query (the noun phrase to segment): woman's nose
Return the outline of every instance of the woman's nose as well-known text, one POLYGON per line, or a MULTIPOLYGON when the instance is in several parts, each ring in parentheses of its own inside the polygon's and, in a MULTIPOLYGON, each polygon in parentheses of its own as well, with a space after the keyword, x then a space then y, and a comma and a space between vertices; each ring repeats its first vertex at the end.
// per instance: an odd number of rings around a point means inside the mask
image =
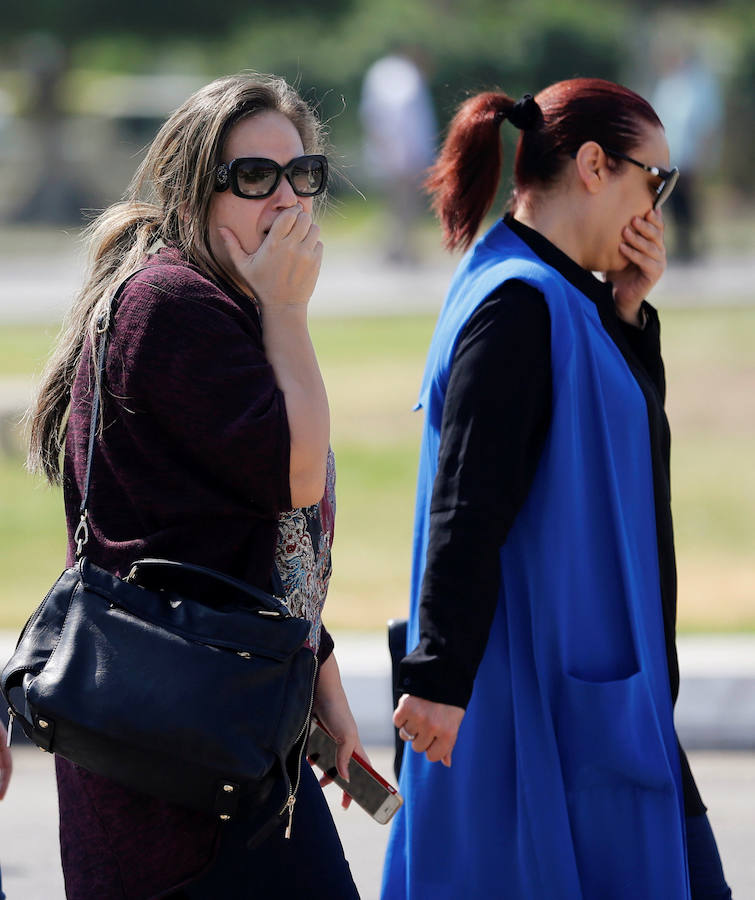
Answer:
POLYGON ((283 175, 273 197, 275 208, 285 209, 295 205, 299 200, 287 178, 283 175))

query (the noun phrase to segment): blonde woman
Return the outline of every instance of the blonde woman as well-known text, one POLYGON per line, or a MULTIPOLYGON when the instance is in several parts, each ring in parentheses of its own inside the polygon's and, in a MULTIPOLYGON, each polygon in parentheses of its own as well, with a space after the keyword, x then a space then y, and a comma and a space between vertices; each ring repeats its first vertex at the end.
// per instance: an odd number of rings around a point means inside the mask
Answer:
MULTIPOLYGON (((171 116, 155 138, 123 201, 106 210, 90 229, 91 267, 47 370, 32 418, 30 465, 63 486, 71 563, 86 465, 91 392, 100 389, 92 365, 97 320, 117 283, 142 266, 122 293, 113 322, 104 378, 102 428, 93 452, 88 557, 109 571, 125 576, 132 559, 148 556, 172 558, 217 569, 269 590, 276 563, 294 611, 312 621, 309 643, 321 661, 314 711, 339 740, 338 769, 344 774, 352 750, 363 752, 341 682, 331 640, 319 620, 329 578, 334 506, 334 468, 329 446, 329 404, 307 328, 307 306, 318 276, 323 250, 312 216, 315 199, 324 195, 328 174, 321 129, 312 109, 283 81, 274 77, 240 76, 217 80, 194 94, 171 116), (291 538, 291 518, 302 523, 291 538)), ((62 860, 68 898, 237 897, 357 897, 335 828, 313 773, 305 763, 289 840, 281 827, 252 851, 247 848, 251 817, 219 827, 213 819, 133 792, 59 758, 56 762, 60 808, 62 860)))

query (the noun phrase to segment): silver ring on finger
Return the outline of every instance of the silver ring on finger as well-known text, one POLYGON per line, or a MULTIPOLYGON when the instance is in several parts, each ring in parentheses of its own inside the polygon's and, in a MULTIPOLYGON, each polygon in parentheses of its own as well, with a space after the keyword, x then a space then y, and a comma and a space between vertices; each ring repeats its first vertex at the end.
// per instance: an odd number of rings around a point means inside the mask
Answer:
POLYGON ((406 741, 411 742, 415 740, 417 735, 415 734, 410 734, 402 725, 399 731, 399 735, 402 740, 406 741))

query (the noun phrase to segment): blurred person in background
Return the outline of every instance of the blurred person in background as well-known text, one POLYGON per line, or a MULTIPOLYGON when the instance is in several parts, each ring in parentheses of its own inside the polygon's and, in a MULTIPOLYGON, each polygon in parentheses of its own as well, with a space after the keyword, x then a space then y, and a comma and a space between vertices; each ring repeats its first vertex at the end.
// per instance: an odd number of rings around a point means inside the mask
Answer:
MULTIPOLYGON (((12 761, 10 748, 7 745, 7 733, 2 722, 0 722, 0 802, 4 799, 9 785, 12 772, 12 761)), ((0 900, 5 900, 5 895, 2 889, 2 874, 0 870, 0 900)))
POLYGON ((364 159, 368 178, 373 181, 387 206, 390 217, 386 230, 385 250, 388 262, 411 265, 418 258, 414 232, 426 206, 421 186, 423 174, 434 158, 436 146, 437 126, 430 92, 416 52, 402 51, 380 58, 368 69, 364 77, 359 110, 364 139, 364 159))
MULTIPOLYGON (((98 565, 122 577, 136 557, 163 557, 213 568, 268 590, 276 567, 292 612, 312 622, 308 644, 320 661, 313 710, 338 740, 337 767, 346 776, 351 751, 364 752, 341 683, 332 641, 320 620, 329 580, 335 503, 328 402, 307 325, 307 306, 319 274, 323 247, 312 217, 314 200, 326 190, 328 172, 321 127, 313 111, 283 79, 252 75, 219 79, 192 95, 166 122, 153 141, 123 201, 107 209, 89 228, 90 269, 47 368, 31 418, 30 465, 63 486, 71 566, 85 472, 92 391, 100 388, 92 373, 93 334, 117 284, 141 267, 124 289, 112 323, 104 380, 103 428, 93 451, 88 556, 98 565)), ((228 823, 139 794, 56 756, 63 872, 68 900, 174 898, 354 898, 358 896, 332 818, 315 775, 304 760, 295 807, 263 842, 250 851, 246 841, 255 830, 253 808, 228 823)))
POLYGON ((506 120, 519 129, 511 210, 471 248, 457 269, 433 336, 418 405, 426 413, 418 483, 407 654, 400 664, 395 725, 415 752, 404 753, 399 786, 406 800, 393 824, 384 871, 384 900, 456 900, 460 897, 505 897, 509 900, 723 900, 730 896, 704 806, 675 731, 672 712, 680 683, 675 642, 676 577, 669 483, 669 427, 664 411, 665 383, 657 312, 645 299, 666 268, 662 207, 676 181, 662 124, 650 104, 629 89, 600 79, 572 79, 516 101, 500 91, 481 94, 461 105, 428 182, 449 248, 469 246, 496 194, 501 168, 500 124, 506 120))
POLYGON ((703 181, 717 163, 720 149, 720 129, 722 118, 722 104, 717 80, 699 53, 690 48, 682 49, 677 48, 662 56, 663 72, 656 85, 651 100, 664 124, 669 147, 683 174, 667 205, 673 218, 674 255, 681 261, 692 261, 700 254, 702 238, 700 231, 703 218, 701 214, 703 181))
POLYGON ((21 66, 28 94, 27 111, 32 130, 29 151, 24 160, 25 172, 29 191, 10 212, 10 220, 16 223, 79 224, 82 209, 93 205, 93 192, 77 174, 70 139, 66 132, 63 99, 70 55, 60 38, 48 32, 34 32, 26 37, 21 46, 21 66), (55 171, 55 178, 50 178, 51 171, 55 171))

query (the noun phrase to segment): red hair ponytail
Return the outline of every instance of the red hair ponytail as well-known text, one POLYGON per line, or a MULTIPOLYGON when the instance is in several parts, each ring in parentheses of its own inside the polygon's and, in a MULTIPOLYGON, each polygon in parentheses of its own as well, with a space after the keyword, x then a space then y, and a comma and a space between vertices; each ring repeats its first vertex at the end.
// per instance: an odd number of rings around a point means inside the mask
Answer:
POLYGON ((520 131, 514 167, 515 192, 527 189, 541 189, 558 181, 571 157, 584 142, 592 141, 626 154, 640 144, 648 129, 662 127, 660 120, 646 100, 627 88, 601 79, 578 78, 552 84, 534 98, 526 93, 517 103, 501 92, 482 93, 466 101, 455 115, 438 159, 429 171, 425 186, 432 199, 432 206, 441 223, 445 244, 450 249, 469 246, 494 199, 500 178, 502 154, 499 132, 500 122, 507 117, 520 131))
POLYGON ((451 122, 447 136, 438 158, 428 172, 425 188, 432 198, 432 207, 441 222, 445 246, 451 250, 460 247, 464 249, 469 246, 494 199, 500 178, 502 154, 499 132, 500 124, 514 106, 514 100, 502 93, 486 92, 469 99, 459 109, 451 122))

